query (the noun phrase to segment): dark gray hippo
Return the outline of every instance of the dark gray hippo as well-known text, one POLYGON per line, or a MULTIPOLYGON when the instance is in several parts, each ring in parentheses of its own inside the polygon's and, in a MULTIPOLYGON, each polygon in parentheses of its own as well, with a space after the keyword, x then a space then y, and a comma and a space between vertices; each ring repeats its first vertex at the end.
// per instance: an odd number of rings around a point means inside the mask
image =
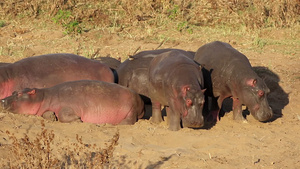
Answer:
POLYGON ((99 62, 108 66, 112 69, 115 70, 118 68, 121 63, 121 59, 117 59, 112 57, 107 56, 105 57, 97 57, 92 60, 100 61, 99 62))
POLYGON ((0 66, 10 65, 9 64, 11 63, 1 62, 0 61, 0 66))
POLYGON ((99 62, 108 66, 109 66, 112 71, 114 75, 115 81, 113 82, 118 83, 118 76, 116 70, 120 65, 121 64, 121 60, 120 58, 118 59, 108 56, 104 57, 99 57, 92 59, 98 61, 99 61, 99 62))
MULTIPOLYGON (((150 84, 149 79, 149 70, 150 62, 156 57, 163 53, 172 51, 176 53, 173 57, 177 58, 178 53, 182 53, 178 56, 181 56, 191 58, 189 61, 194 62, 191 60, 194 56, 194 52, 191 52, 178 49, 161 49, 157 50, 152 50, 139 52, 137 55, 131 56, 121 64, 117 70, 119 78, 119 84, 120 84, 134 90, 141 95, 147 97, 145 98, 150 98, 150 93, 154 90, 150 84)), ((158 123, 162 121, 162 118, 160 110, 161 106, 156 104, 157 105, 151 105, 155 107, 155 108, 151 110, 155 110, 152 116, 152 122, 158 123)), ((170 130, 178 130, 180 127, 180 118, 178 124, 170 126, 170 130)), ((185 127, 189 127, 188 122, 185 122, 185 127)), ((201 90, 199 95, 203 95, 201 90)), ((195 66, 195 62, 191 65, 195 66)), ((198 72, 200 67, 197 67, 198 72)))
POLYGON ((153 58, 160 54, 171 51, 177 51, 182 53, 186 56, 192 59, 194 58, 194 52, 186 51, 178 49, 160 49, 158 50, 152 50, 144 51, 140 52, 135 55, 131 56, 122 63, 121 63, 117 69, 118 79, 118 83, 123 86, 125 86, 131 89, 144 96, 149 97, 149 87, 148 68, 153 58))
POLYGON ((10 96, 2 100, 3 107, 15 113, 22 114, 27 114, 41 116, 46 113, 53 112, 59 121, 66 123, 79 120, 86 122, 100 124, 104 123, 117 124, 134 124, 137 120, 137 119, 142 117, 144 112, 144 103, 138 94, 127 88, 113 83, 90 80, 82 80, 78 81, 65 82, 52 87, 39 89, 35 88, 27 88, 22 91, 16 91, 10 96))
POLYGON ((151 88, 149 94, 152 104, 152 120, 157 122, 161 121, 161 113, 160 109, 161 105, 166 106, 169 126, 169 130, 178 130, 181 128, 180 123, 182 119, 182 126, 185 127, 198 128, 203 126, 204 122, 202 112, 204 101, 203 77, 201 71, 201 67, 198 65, 191 59, 186 56, 181 52, 177 51, 168 51, 160 54, 153 58, 149 66, 149 70, 148 75, 151 88))
POLYGON ((205 86, 207 89, 206 94, 213 97, 213 105, 211 109, 213 118, 218 121, 219 119, 218 115, 224 99, 231 96, 233 100, 233 107, 232 105, 234 119, 239 120, 245 120, 242 114, 242 104, 246 105, 253 117, 260 121, 267 121, 272 117, 273 113, 269 105, 266 97, 270 90, 269 89, 264 82, 254 71, 247 57, 235 49, 227 43, 218 41, 214 41, 199 48, 195 55, 194 60, 203 65, 204 67, 203 73, 205 78, 205 86))
POLYGON ((72 54, 51 54, 31 57, 23 59, 14 63, 9 64, 0 66, 0 97, 1 99, 11 95, 13 91, 21 90, 25 88, 39 88, 50 87, 60 83, 68 81, 83 80, 97 80, 109 82, 114 82, 114 77, 113 73, 109 67, 96 61, 80 56, 72 54))

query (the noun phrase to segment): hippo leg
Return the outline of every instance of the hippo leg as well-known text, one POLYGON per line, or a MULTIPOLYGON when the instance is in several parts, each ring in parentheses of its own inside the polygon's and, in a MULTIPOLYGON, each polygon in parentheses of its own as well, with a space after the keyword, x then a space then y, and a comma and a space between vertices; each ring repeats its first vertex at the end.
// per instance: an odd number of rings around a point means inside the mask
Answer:
POLYGON ((168 120, 169 130, 176 131, 180 129, 181 129, 180 120, 181 122, 181 117, 180 112, 179 112, 175 110, 174 111, 174 107, 175 107, 177 106, 173 104, 177 104, 172 102, 174 101, 171 101, 169 107, 166 107, 167 114, 168 120))
POLYGON ((210 113, 212 115, 213 119, 213 121, 214 121, 218 122, 219 120, 219 115, 220 109, 222 106, 222 104, 225 98, 223 95, 220 95, 218 99, 216 101, 216 98, 213 98, 212 101, 212 109, 210 113))
POLYGON ((52 111, 48 111, 44 112, 45 113, 41 116, 45 119, 51 121, 57 121, 57 118, 54 112, 52 111))
POLYGON ((207 113, 205 117, 206 124, 207 123, 213 123, 217 121, 218 121, 218 117, 219 109, 217 99, 218 98, 206 96, 206 101, 205 103, 207 107, 205 111, 207 111, 207 113))
POLYGON ((67 123, 75 121, 81 121, 80 119, 73 110, 74 109, 72 109, 68 107, 63 107, 60 111, 59 113, 58 111, 58 119, 60 122, 67 123))
POLYGON ((159 124, 160 123, 163 121, 162 118, 161 108, 161 104, 159 102, 155 101, 153 101, 152 104, 152 122, 159 124))
POLYGON ((242 112, 242 105, 238 98, 236 98, 232 97, 233 101, 233 107, 232 105, 233 115, 233 119, 236 120, 240 121, 244 121, 247 120, 243 117, 242 112))
POLYGON ((169 128, 170 130, 175 131, 179 130, 181 128, 180 123, 180 114, 178 113, 174 113, 174 111, 168 107, 166 109, 168 118, 168 122, 169 128))
POLYGON ((212 104, 211 102, 210 113, 212 117, 212 121, 214 122, 218 122, 219 120, 219 113, 220 109, 219 102, 220 98, 217 99, 217 98, 212 97, 211 100, 212 104))
POLYGON ((128 114, 130 115, 128 116, 118 124, 121 125, 133 125, 137 120, 137 118, 138 114, 136 110, 135 112, 131 113, 129 112, 128 114))

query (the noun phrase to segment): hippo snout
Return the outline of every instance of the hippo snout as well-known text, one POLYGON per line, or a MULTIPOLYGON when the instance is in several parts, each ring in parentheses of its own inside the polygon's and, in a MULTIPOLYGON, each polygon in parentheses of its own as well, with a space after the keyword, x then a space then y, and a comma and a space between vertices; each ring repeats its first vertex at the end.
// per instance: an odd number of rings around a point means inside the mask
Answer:
POLYGON ((269 107, 265 109, 260 111, 257 111, 255 115, 254 116, 256 119, 262 122, 266 121, 272 118, 273 114, 273 112, 271 108, 272 107, 269 107))
POLYGON ((197 119, 193 119, 183 118, 182 121, 182 125, 183 127, 194 128, 199 128, 204 126, 204 119, 202 115, 201 117, 200 117, 197 119))

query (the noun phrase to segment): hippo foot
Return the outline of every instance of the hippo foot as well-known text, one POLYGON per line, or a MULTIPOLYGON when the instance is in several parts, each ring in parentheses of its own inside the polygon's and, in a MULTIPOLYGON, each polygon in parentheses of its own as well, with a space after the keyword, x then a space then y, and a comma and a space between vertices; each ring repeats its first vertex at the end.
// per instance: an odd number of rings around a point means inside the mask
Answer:
POLYGON ((154 110, 153 108, 151 122, 156 123, 154 124, 158 124, 162 122, 163 121, 161 111, 160 109, 154 110))
POLYGON ((162 118, 155 117, 157 118, 153 117, 152 117, 150 121, 153 123, 158 124, 159 124, 163 121, 162 118))
POLYGON ((241 122, 247 124, 248 122, 246 119, 241 122))
POLYGON ((51 121, 57 121, 57 118, 54 112, 50 111, 45 112, 42 116, 44 119, 51 121))
POLYGON ((179 125, 177 124, 170 124, 168 129, 172 131, 177 131, 181 129, 180 123, 179 125))
POLYGON ((246 122, 244 121, 248 122, 247 121, 243 116, 244 115, 240 114, 238 115, 234 115, 233 118, 235 121, 239 121, 246 122))

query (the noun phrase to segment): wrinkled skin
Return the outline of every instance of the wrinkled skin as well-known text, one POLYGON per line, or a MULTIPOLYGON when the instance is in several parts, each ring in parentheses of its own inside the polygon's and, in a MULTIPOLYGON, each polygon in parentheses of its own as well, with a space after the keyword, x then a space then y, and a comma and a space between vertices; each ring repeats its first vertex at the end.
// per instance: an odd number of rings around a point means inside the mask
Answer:
POLYGON ((208 89, 206 94, 213 97, 213 100, 218 103, 213 104, 211 109, 214 119, 218 121, 219 120, 218 113, 224 99, 231 96, 233 100, 233 117, 237 120, 245 120, 242 114, 242 104, 246 105, 254 118, 260 121, 267 121, 272 117, 273 113, 269 105, 266 97, 269 92, 268 88, 262 79, 254 72, 248 59, 241 53, 228 44, 222 42, 216 41, 207 44, 199 48, 195 55, 194 60, 204 65, 204 69, 203 71, 205 79, 205 86, 208 89))
POLYGON ((152 102, 152 111, 154 121, 161 121, 161 116, 160 105, 167 106, 167 112, 169 127, 170 130, 178 130, 181 128, 180 123, 181 119, 183 127, 187 127, 196 128, 202 127, 204 123, 202 112, 204 101, 204 97, 203 92, 206 90, 202 90, 203 79, 202 74, 200 70, 201 68, 191 59, 187 57, 182 53, 177 51, 170 51, 158 55, 154 58, 152 60, 149 67, 149 80, 152 90, 148 92, 152 102))
POLYGON ((7 64, 0 67, 0 99, 4 98, 10 95, 13 91, 36 87, 37 88, 51 87, 57 84, 68 81, 83 80, 85 79, 90 80, 99 80, 109 82, 114 82, 114 76, 112 72, 109 67, 96 61, 72 54, 47 54, 49 55, 44 55, 26 58, 11 64, 7 64))
POLYGON ((38 89, 34 88, 31 89, 27 88, 22 91, 16 91, 10 96, 2 100, 3 107, 15 113, 22 114, 26 114, 42 116, 50 112, 54 112, 59 121, 66 123, 79 120, 85 122, 100 124, 104 123, 117 124, 134 124, 137 120, 137 119, 142 117, 144 112, 144 104, 139 95, 127 88, 121 86, 117 84, 90 80, 83 80, 79 81, 66 82, 49 88, 38 89))

